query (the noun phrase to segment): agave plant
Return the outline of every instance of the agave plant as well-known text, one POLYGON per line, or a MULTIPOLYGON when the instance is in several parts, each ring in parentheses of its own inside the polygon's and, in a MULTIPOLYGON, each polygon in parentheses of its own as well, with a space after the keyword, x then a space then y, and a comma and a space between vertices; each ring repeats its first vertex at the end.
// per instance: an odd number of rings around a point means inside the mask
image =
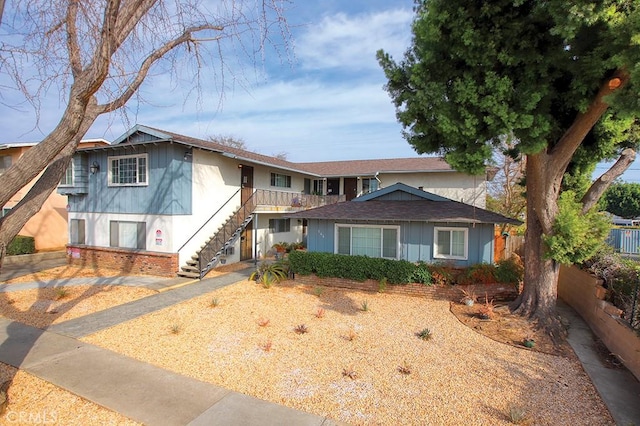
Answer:
POLYGON ((274 263, 262 262, 256 271, 251 274, 250 279, 262 284, 265 288, 269 288, 273 284, 287 279, 289 272, 289 264, 285 261, 279 261, 274 263))

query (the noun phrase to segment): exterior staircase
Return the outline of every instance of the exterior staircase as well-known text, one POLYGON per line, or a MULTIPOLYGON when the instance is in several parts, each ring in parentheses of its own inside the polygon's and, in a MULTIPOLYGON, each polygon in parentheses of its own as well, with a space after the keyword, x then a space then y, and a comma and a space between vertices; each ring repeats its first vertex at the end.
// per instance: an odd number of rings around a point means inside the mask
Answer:
MULTIPOLYGON (((290 211, 298 211, 344 201, 344 195, 336 196, 324 196, 257 189, 248 199, 217 231, 186 264, 182 266, 177 276, 195 279, 201 279, 212 269, 226 257, 228 248, 233 246, 240 237, 247 226, 253 219, 256 208, 259 212, 290 211)), ((220 209, 232 201, 242 189, 238 189, 220 209)), ((217 216, 221 210, 217 210, 206 222, 217 216)), ((188 241, 195 237, 200 230, 198 230, 188 241)))
POLYGON ((181 269, 178 273, 177 276, 197 279, 201 279, 212 269, 225 258, 228 248, 233 246, 249 223, 253 220, 253 213, 254 206, 252 201, 253 197, 236 211, 201 248, 199 252, 192 256, 181 269))

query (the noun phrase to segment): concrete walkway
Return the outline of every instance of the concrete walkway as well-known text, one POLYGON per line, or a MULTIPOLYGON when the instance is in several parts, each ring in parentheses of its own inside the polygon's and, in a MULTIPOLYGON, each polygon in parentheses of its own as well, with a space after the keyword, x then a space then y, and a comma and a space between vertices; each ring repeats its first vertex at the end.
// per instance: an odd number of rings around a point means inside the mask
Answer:
POLYGON ((640 383, 630 371, 624 368, 614 369, 606 367, 598 354, 595 344, 595 336, 587 324, 574 309, 562 301, 558 300, 557 308, 560 315, 570 323, 569 327, 567 341, 573 349, 614 419, 618 426, 640 426, 640 383))
MULTIPOLYGON (((185 279, 164 279, 156 277, 126 277, 59 280, 6 285, 0 284, 0 293, 36 288, 86 284, 143 286, 158 289, 159 293, 122 305, 57 324, 43 330, 0 317, 0 361, 13 366, 145 425, 179 426, 188 425, 236 425, 240 426, 293 424, 298 425, 329 426, 338 424, 326 418, 303 412, 235 392, 147 364, 103 348, 82 342, 76 339, 97 331, 164 308, 247 278, 253 269, 249 269, 195 282, 185 279)), ((3 267, 5 275, 15 276, 9 267, 3 267)), ((21 266, 21 270, 32 269, 21 266)))

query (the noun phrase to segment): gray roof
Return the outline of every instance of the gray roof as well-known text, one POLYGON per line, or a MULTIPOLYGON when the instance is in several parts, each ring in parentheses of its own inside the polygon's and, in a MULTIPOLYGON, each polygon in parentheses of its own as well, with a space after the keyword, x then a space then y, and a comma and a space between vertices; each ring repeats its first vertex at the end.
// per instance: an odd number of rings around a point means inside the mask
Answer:
POLYGON ((395 201, 391 200, 383 201, 372 200, 363 202, 350 201, 329 205, 295 213, 286 216, 293 218, 362 221, 394 221, 405 222, 414 221, 437 222, 475 223, 496 223, 521 224, 521 222, 490 211, 455 201, 437 201, 427 200, 395 201))

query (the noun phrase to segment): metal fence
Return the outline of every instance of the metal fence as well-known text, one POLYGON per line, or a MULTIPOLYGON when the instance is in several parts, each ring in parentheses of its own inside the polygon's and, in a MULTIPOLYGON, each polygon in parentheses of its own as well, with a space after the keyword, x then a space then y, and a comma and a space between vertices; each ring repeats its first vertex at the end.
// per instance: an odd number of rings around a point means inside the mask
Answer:
POLYGON ((607 244, 614 248, 618 253, 633 255, 640 255, 640 229, 633 229, 615 228, 611 230, 607 240, 607 244))

